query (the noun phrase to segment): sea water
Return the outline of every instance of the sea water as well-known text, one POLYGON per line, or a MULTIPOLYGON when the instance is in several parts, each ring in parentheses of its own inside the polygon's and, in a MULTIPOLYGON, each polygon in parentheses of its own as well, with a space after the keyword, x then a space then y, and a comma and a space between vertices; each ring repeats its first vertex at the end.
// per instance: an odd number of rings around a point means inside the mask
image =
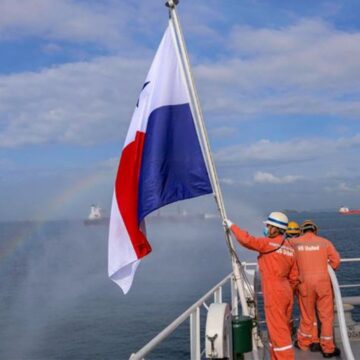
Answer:
MULTIPOLYGON (((154 251, 142 261, 138 269, 133 286, 126 296, 107 278, 107 226, 84 226, 83 221, 29 222, 0 223, 0 359, 12 360, 89 359, 111 359, 124 360, 140 348, 230 272, 231 268, 222 230, 219 220, 189 219, 189 217, 174 219, 153 219, 148 222, 146 229, 154 251)), ((310 218, 316 221, 320 228, 320 234, 332 240, 342 257, 360 257, 359 243, 360 235, 360 216, 325 213, 291 213, 292 219, 299 221, 310 218)), ((147 359, 189 359, 189 330, 187 321, 147 359)), ((360 282, 360 264, 343 264, 338 274, 341 283, 347 284, 360 282)), ((254 260, 257 254, 236 247, 242 260, 254 260)), ((360 294, 359 289, 350 289, 343 292, 347 296, 360 294)), ((359 313, 355 312, 354 316, 359 321, 359 313)), ((259 223, 259 233, 262 227, 259 223)))

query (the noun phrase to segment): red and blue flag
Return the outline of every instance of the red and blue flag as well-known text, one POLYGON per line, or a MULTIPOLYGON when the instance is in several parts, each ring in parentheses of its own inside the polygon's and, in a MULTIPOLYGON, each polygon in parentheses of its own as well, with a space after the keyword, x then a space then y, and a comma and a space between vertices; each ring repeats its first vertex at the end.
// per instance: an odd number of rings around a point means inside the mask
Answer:
POLYGON ((170 203, 212 193, 212 189, 197 133, 190 105, 189 95, 178 54, 174 31, 171 23, 169 23, 141 91, 132 118, 120 159, 115 185, 110 218, 108 268, 109 277, 122 288, 123 292, 127 293, 131 286, 135 272, 140 260, 152 250, 146 236, 144 219, 148 214, 170 203))

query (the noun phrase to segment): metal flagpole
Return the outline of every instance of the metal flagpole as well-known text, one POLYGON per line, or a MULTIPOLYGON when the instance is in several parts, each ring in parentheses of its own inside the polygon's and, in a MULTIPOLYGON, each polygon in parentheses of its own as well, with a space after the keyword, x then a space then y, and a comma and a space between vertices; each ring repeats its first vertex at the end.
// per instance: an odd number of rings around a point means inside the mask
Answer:
MULTIPOLYGON (((223 222, 227 217, 218 178, 215 167, 205 126, 199 99, 192 74, 188 54, 186 48, 185 43, 180 24, 176 11, 176 6, 179 2, 179 0, 169 0, 166 4, 170 10, 170 17, 175 31, 177 43, 179 47, 180 58, 190 94, 192 108, 197 126, 202 141, 204 153, 208 167, 210 178, 214 191, 214 197, 223 222)), ((243 283, 241 280, 242 276, 236 261, 234 246, 229 232, 225 230, 225 237, 231 257, 234 274, 244 315, 249 315, 248 307, 245 295, 245 291, 243 283)))
MULTIPOLYGON (((210 150, 210 146, 198 95, 191 69, 190 62, 180 24, 176 11, 176 6, 180 0, 168 0, 165 5, 169 8, 170 16, 170 20, 173 26, 175 33, 177 49, 186 81, 188 86, 192 111, 194 115, 197 129, 200 134, 203 149, 211 181, 214 191, 213 195, 223 222, 227 217, 225 207, 219 182, 212 154, 210 150)), ((245 288, 243 276, 240 271, 241 264, 237 257, 230 233, 224 226, 225 238, 231 257, 233 272, 242 308, 243 315, 250 315, 248 304, 245 295, 245 288)), ((256 340, 256 329, 253 330, 253 355, 255 360, 259 359, 256 340)))

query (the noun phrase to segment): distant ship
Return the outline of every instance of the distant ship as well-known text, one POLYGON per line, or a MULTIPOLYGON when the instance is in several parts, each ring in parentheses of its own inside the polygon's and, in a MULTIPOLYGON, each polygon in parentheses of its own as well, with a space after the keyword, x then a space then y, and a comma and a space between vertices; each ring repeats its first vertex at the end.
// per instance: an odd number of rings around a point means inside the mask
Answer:
POLYGON ((159 209, 148 216, 150 218, 148 219, 157 220, 162 220, 181 221, 186 220, 186 221, 199 219, 204 220, 220 219, 218 214, 206 213, 190 213, 185 210, 181 210, 179 206, 177 208, 177 212, 173 213, 164 213, 159 210, 161 209, 159 209))
POLYGON ((91 205, 90 212, 88 218, 84 220, 84 224, 87 225, 93 225, 108 224, 109 222, 109 218, 103 216, 101 211, 102 209, 98 206, 94 205, 91 205))
POLYGON ((345 215, 360 214, 360 209, 356 209, 350 210, 350 209, 346 207, 342 207, 339 209, 339 213, 345 215))

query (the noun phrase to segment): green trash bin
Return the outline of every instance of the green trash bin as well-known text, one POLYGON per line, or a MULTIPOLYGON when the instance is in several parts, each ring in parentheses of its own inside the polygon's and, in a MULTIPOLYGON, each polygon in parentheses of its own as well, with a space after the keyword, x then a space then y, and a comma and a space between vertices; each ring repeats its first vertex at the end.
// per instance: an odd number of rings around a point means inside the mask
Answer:
POLYGON ((234 359, 243 359, 242 354, 252 351, 252 337, 253 319, 248 316, 233 316, 232 319, 233 341, 233 355, 234 359))

